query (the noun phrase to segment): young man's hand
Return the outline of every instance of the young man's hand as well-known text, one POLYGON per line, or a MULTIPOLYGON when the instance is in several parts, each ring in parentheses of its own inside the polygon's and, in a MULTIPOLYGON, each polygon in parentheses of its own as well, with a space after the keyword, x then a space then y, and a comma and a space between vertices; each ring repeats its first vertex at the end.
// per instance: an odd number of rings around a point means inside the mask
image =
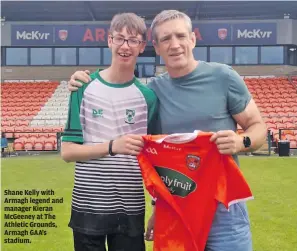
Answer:
POLYGON ((147 226, 147 230, 145 234, 145 240, 148 241, 153 241, 154 237, 153 236, 153 232, 155 220, 155 207, 153 207, 153 212, 149 220, 148 221, 147 226))
POLYGON ((90 75, 89 77, 90 72, 87 70, 84 71, 77 71, 73 74, 68 82, 68 90, 72 92, 73 91, 77 91, 79 87, 83 86, 82 85, 82 83, 77 81, 77 80, 87 83, 91 81, 90 75))
POLYGON ((130 134, 131 135, 125 135, 113 141, 112 151, 116 154, 119 154, 132 155, 136 156, 141 152, 144 145, 144 142, 142 137, 143 136, 130 134))

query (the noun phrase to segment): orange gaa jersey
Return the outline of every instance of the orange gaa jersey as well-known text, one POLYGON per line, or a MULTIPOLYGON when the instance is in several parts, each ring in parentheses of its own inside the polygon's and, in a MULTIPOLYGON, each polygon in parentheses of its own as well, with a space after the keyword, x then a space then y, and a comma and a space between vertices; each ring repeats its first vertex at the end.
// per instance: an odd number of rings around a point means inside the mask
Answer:
POLYGON ((149 136, 144 136, 145 145, 138 158, 145 186, 149 193, 156 198, 156 208, 154 232, 154 251, 203 251, 205 247, 208 236, 218 203, 222 203, 228 208, 233 203, 253 198, 251 191, 241 172, 236 163, 230 155, 220 155, 215 144, 210 142, 211 133, 195 131, 194 133, 149 136))

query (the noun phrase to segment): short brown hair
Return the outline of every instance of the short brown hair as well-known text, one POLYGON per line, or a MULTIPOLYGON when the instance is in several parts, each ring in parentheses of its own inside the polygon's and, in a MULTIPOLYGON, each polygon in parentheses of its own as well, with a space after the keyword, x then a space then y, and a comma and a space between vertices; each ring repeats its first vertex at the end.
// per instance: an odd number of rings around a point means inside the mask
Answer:
POLYGON ((124 27, 126 27, 129 34, 138 35, 138 34, 142 35, 143 40, 146 40, 146 36, 147 28, 143 19, 135 14, 133 13, 119 13, 121 14, 116 14, 113 18, 111 22, 110 29, 110 34, 114 31, 120 32, 124 27))

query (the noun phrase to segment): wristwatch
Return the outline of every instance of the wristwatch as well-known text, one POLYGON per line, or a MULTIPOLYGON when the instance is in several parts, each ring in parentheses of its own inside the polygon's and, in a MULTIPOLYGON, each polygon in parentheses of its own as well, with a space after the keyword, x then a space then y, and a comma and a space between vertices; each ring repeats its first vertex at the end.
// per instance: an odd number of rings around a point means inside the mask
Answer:
POLYGON ((251 141, 249 137, 248 136, 244 136, 243 139, 243 144, 245 148, 249 148, 251 145, 251 141))

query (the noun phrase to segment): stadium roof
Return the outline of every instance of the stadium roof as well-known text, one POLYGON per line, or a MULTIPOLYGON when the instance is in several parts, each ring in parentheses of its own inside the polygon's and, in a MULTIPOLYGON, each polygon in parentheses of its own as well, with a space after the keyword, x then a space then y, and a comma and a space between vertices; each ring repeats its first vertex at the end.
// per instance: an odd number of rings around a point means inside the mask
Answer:
POLYGON ((111 20, 112 16, 120 12, 134 12, 148 20, 152 20, 156 14, 165 9, 177 9, 185 12, 190 16, 192 20, 208 20, 239 19, 283 19, 285 14, 290 14, 290 18, 297 19, 297 1, 271 1, 267 2, 261 1, 229 1, 227 2, 215 1, 136 1, 61 1, 2 1, 2 10, 1 17, 8 21, 107 21, 111 20))

